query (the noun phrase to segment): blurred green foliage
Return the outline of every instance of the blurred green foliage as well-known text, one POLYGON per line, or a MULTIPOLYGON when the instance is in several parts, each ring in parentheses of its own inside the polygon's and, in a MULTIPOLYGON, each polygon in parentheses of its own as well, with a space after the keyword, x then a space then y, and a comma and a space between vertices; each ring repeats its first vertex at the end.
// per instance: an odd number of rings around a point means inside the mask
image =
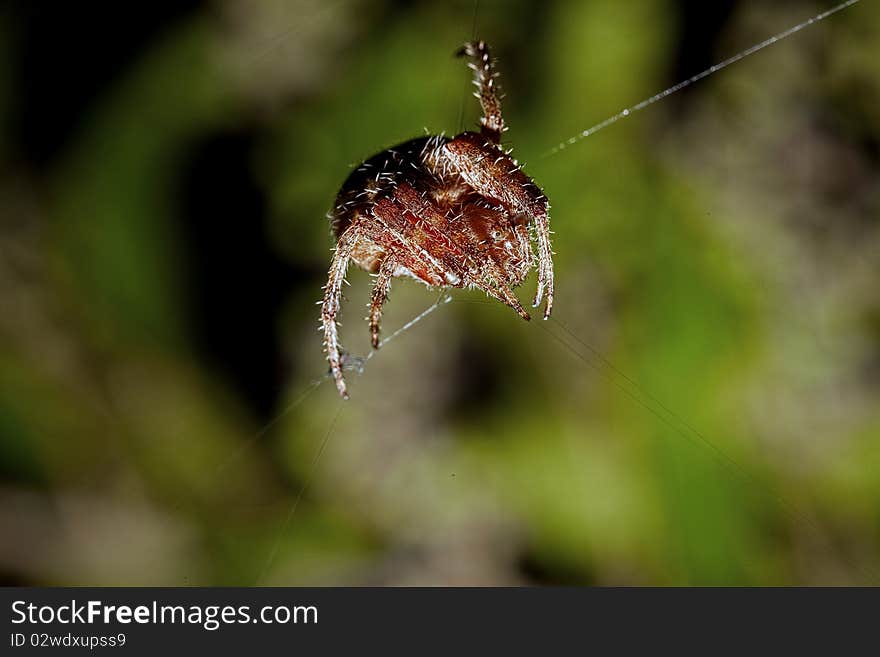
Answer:
MULTIPOLYGON (((475 27, 499 57, 511 145, 552 201, 559 297, 552 321, 526 324, 497 303, 464 291, 389 344, 351 378, 352 400, 343 404, 325 379, 315 307, 332 245, 324 216, 351 164, 424 131, 454 133, 478 117, 466 70, 451 54, 473 29, 473 4, 230 0, 209 5, 163 30, 89 107, 74 136, 41 176, 18 164, 14 136, 2 136, 0 377, 1 571, 9 581, 37 584, 877 584, 880 565, 880 296, 879 178, 880 10, 872 2, 859 5, 555 155, 545 155, 557 142, 668 86, 681 26, 677 4, 660 0, 479 4, 475 27), (247 164, 267 201, 266 217, 217 217, 264 233, 274 252, 299 273, 275 322, 278 351, 295 363, 269 417, 259 417, 219 364, 203 357, 191 321, 193 271, 187 257, 181 188, 191 151, 201 138, 234 129, 255 135, 247 164)), ((821 5, 740 2, 723 28, 712 58, 721 59, 822 10, 821 5)), ((352 270, 343 313, 343 340, 353 353, 366 354, 368 275, 352 270)), ((436 293, 403 280, 395 285, 385 321, 386 335, 436 301, 436 293)), ((0 109, 4 125, 17 100, 4 61, 14 61, 16 22, 11 14, 0 21, 0 109)), ((230 315, 230 323, 268 320, 230 315)))

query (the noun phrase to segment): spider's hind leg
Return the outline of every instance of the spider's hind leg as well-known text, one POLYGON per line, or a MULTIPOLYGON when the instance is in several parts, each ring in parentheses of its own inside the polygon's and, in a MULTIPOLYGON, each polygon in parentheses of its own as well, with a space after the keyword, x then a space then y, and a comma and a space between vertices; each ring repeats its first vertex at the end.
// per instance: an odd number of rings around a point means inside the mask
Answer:
POLYGON ((321 311, 321 319, 324 335, 324 347, 337 390, 344 399, 349 399, 342 370, 336 319, 340 306, 341 288, 352 252, 354 246, 360 237, 360 232, 351 226, 339 238, 328 275, 328 281, 325 288, 321 311))
POLYGON ((483 41, 472 41, 467 43, 456 53, 458 57, 466 56, 473 60, 467 64, 474 72, 474 84, 479 90, 474 94, 480 101, 483 114, 481 118, 481 134, 495 144, 500 144, 502 134, 506 129, 502 115, 500 90, 497 83, 498 74, 495 70, 494 63, 487 44, 483 41))
POLYGON ((378 349, 380 345, 379 338, 381 317, 383 306, 387 299, 394 271, 397 264, 394 255, 388 254, 383 260, 379 268, 372 292, 371 298, 369 322, 371 337, 371 344, 374 349, 378 349))

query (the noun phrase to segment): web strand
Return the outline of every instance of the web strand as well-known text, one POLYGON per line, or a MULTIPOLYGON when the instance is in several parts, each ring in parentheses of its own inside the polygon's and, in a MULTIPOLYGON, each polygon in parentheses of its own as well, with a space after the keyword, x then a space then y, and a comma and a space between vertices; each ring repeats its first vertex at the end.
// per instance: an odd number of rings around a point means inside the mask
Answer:
MULTIPOLYGON (((459 109, 458 124, 458 132, 462 132, 464 128, 464 119, 465 105, 470 94, 470 83, 469 81, 462 96, 459 109)), ((474 0, 474 2, 470 40, 475 42, 477 33, 477 24, 479 5, 479 0, 474 0)))
MULTIPOLYGON (((793 519, 801 523, 819 540, 828 541, 821 527, 797 505, 774 491, 724 450, 615 366, 596 349, 581 339, 562 323, 555 319, 550 324, 555 324, 583 347, 593 354, 592 358, 576 348, 564 337, 551 330, 543 323, 538 325, 565 349, 602 376, 636 404, 652 415, 675 434, 708 452, 717 462, 746 485, 767 495, 786 513, 793 519)), ((880 583, 880 575, 870 566, 859 563, 844 554, 841 559, 856 572, 860 573, 875 583, 880 583)))
MULTIPOLYGON (((333 433, 343 405, 341 401, 337 403, 336 410, 329 423, 317 451, 312 460, 304 480, 277 533, 269 554, 255 584, 260 585, 265 579, 277 556, 283 536, 293 520, 300 502, 311 484, 321 458, 333 433)), ((450 294, 442 292, 440 296, 434 303, 380 342, 380 348, 406 332, 440 307, 453 300, 450 294)), ((278 421, 300 403, 314 390, 330 378, 330 373, 310 383, 302 394, 280 413, 263 427, 249 442, 264 434, 278 421)), ((360 362, 352 368, 362 374, 365 363, 377 353, 374 349, 365 357, 355 359, 360 362)))
POLYGON ((544 153, 541 157, 549 157, 623 119, 709 76, 766 48, 855 4, 861 0, 847 0, 794 26, 789 28, 718 63, 713 65, 697 74, 662 91, 630 107, 625 108, 616 114, 560 143, 550 150, 544 153))
POLYGON ((310 485, 318 465, 333 432, 342 408, 342 402, 337 402, 337 407, 324 434, 318 449, 313 458, 306 476, 293 503, 289 509, 282 524, 278 530, 270 552, 255 584, 258 587, 265 579, 277 556, 283 536, 292 521, 300 502, 310 485))
MULTIPOLYGON (((441 306, 447 304, 452 301, 452 295, 441 292, 441 294, 437 301, 391 334, 379 342, 380 348, 410 329, 436 310, 441 306)), ((378 352, 373 349, 364 360, 368 361, 378 352)))

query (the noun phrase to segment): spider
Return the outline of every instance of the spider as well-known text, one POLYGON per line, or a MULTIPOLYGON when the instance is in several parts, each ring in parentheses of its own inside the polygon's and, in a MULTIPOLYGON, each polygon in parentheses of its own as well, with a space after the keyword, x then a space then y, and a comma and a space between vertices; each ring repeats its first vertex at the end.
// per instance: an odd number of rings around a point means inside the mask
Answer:
POLYGON ((348 395, 342 369, 336 319, 340 307, 341 289, 350 259, 376 277, 371 296, 369 320, 372 348, 378 348, 382 308, 394 277, 411 277, 431 287, 478 288, 514 309, 525 321, 531 318, 511 289, 522 283, 534 265, 531 230, 537 241, 538 279, 534 307, 545 298, 544 320, 550 317, 553 303, 554 282, 547 197, 499 144, 506 127, 502 115, 495 65, 485 41, 466 42, 456 55, 469 58, 482 111, 480 132, 466 131, 452 138, 439 135, 416 138, 379 153, 362 163, 349 175, 338 194, 330 219, 337 242, 320 311, 325 351, 338 392, 346 400, 348 395))

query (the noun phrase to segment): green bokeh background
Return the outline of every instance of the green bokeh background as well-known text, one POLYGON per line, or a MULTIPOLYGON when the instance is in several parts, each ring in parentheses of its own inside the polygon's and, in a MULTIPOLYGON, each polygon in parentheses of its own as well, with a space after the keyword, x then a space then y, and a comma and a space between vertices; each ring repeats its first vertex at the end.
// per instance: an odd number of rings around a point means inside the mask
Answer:
MULTIPOLYGON (((551 199, 558 286, 554 318, 528 323, 481 294, 462 292, 391 342, 350 379, 352 400, 342 403, 324 374, 316 307, 332 247, 325 215, 351 164, 424 131, 453 133, 478 118, 465 68, 450 55, 473 32, 474 3, 319 2, 315 0, 228 0, 204 5, 161 29, 90 104, 69 139, 38 173, 21 162, 15 147, 16 80, 12 73, 20 38, 15 11, 0 13, 0 197, 0 574, 9 583, 73 585, 609 584, 726 585, 880 584, 880 112, 880 6, 866 1, 558 153, 545 155, 555 144, 671 84, 683 29, 679 4, 661 0, 479 3, 475 27, 499 57, 510 145, 551 199), (231 129, 252 135, 245 165, 257 181, 267 209, 263 216, 217 217, 263 233, 276 256, 298 273, 276 317, 229 316, 228 322, 273 321, 282 380, 270 413, 256 411, 219 363, 204 357, 190 322, 194 273, 181 227, 187 220, 179 194, 194 143, 231 129)), ((828 7, 821 3, 736 2, 711 49, 715 62, 828 7)), ((366 355, 369 276, 352 269, 343 312, 342 340, 352 353, 366 355)), ((387 336, 434 302, 438 295, 412 282, 396 283, 384 322, 387 336)), ((524 300, 534 293, 534 276, 518 292, 524 300)), ((231 300, 259 290, 230 289, 231 300)))

